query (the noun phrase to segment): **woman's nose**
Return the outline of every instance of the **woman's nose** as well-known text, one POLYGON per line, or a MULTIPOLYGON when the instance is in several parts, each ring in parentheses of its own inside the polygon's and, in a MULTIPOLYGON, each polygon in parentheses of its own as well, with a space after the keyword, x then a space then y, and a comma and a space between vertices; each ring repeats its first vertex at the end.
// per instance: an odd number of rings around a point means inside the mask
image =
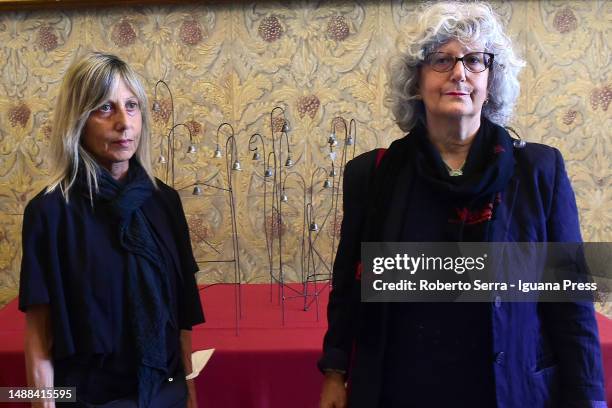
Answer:
POLYGON ((116 112, 115 117, 115 126, 116 130, 121 131, 125 130, 128 126, 128 116, 126 110, 122 108, 118 108, 116 112))
POLYGON ((451 71, 451 79, 454 81, 465 81, 466 78, 465 67, 463 64, 463 61, 456 61, 455 65, 454 66, 451 71))

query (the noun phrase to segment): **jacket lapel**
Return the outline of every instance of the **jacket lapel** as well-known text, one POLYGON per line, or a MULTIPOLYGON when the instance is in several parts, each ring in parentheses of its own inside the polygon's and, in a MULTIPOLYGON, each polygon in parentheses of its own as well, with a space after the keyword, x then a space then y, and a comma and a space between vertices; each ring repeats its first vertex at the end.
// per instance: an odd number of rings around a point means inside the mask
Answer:
POLYGON ((413 166, 406 163, 401 168, 399 173, 395 179, 396 181, 391 199, 394 204, 388 203, 387 208, 389 212, 385 218, 385 224, 383 227, 383 240, 387 242, 400 242, 404 225, 407 198, 411 187, 413 176, 413 166))

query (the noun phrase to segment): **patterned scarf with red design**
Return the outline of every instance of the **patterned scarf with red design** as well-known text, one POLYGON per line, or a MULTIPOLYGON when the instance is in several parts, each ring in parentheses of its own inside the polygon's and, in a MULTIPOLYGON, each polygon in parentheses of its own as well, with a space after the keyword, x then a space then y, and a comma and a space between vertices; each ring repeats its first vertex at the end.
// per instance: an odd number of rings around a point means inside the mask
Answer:
MULTIPOLYGON (((372 242, 389 241, 403 241, 402 236, 384 236, 385 222, 401 222, 402 220, 387 220, 388 215, 393 213, 391 206, 403 205, 392 197, 397 183, 413 184, 417 177, 421 180, 446 203, 450 213, 445 215, 450 235, 458 241, 472 241, 487 242, 491 236, 491 222, 494 218, 497 205, 501 202, 503 192, 514 173, 513 140, 505 129, 483 118, 465 163, 462 176, 450 176, 439 153, 429 140, 425 126, 419 124, 407 136, 392 143, 382 159, 374 174, 370 188, 368 214, 363 240, 372 242)), ((419 199, 418 191, 413 191, 407 199, 419 199)))

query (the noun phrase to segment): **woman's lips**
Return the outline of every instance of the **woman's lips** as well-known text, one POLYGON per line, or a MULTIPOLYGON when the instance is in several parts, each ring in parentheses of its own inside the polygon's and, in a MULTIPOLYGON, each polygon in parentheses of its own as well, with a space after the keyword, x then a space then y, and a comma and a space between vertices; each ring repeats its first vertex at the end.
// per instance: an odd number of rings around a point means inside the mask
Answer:
POLYGON ((444 95, 455 96, 465 96, 469 95, 468 93, 460 92, 448 92, 444 95))
POLYGON ((128 139, 124 139, 120 140, 113 142, 113 144, 118 146, 121 147, 128 147, 132 142, 132 140, 128 139))

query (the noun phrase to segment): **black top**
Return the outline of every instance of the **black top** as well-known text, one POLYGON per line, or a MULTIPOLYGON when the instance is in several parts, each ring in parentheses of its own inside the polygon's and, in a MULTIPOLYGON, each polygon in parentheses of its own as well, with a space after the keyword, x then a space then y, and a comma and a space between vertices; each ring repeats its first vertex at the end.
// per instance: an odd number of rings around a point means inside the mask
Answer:
MULTIPOLYGON (((493 372, 490 362, 492 358, 490 307, 489 303, 459 303, 434 302, 430 303, 389 303, 388 326, 380 406, 387 408, 414 406, 427 406, 488 407, 495 406, 493 372), (443 377, 453 381, 441 381, 443 377)), ((453 242, 458 240, 456 228, 449 228, 449 216, 452 212, 452 201, 432 188, 423 177, 414 177, 406 195, 401 241, 406 242, 453 242)), ((438 153, 425 137, 423 141, 423 152, 433 174, 457 184, 464 182, 474 168, 481 168, 483 142, 478 136, 473 144, 465 167, 465 175, 450 177, 438 153)))
MULTIPOLYGON (((68 205, 57 188, 50 194, 40 193, 30 201, 25 210, 23 225, 23 249, 19 301, 19 307, 23 312, 31 305, 50 304, 52 321, 54 374, 56 386, 77 386, 77 398, 94 403, 101 403, 135 394, 137 384, 135 352, 128 323, 125 276, 127 265, 127 253, 120 245, 116 221, 104 206, 91 206, 89 199, 79 194, 71 194, 68 205)), ((158 180, 159 187, 142 207, 143 213, 150 224, 165 258, 172 297, 168 307, 181 329, 190 330, 192 326, 204 321, 194 273, 198 271, 190 243, 188 228, 178 193, 158 180)), ((180 353, 179 330, 168 326, 167 346, 168 371, 172 377, 182 372, 180 353)))

